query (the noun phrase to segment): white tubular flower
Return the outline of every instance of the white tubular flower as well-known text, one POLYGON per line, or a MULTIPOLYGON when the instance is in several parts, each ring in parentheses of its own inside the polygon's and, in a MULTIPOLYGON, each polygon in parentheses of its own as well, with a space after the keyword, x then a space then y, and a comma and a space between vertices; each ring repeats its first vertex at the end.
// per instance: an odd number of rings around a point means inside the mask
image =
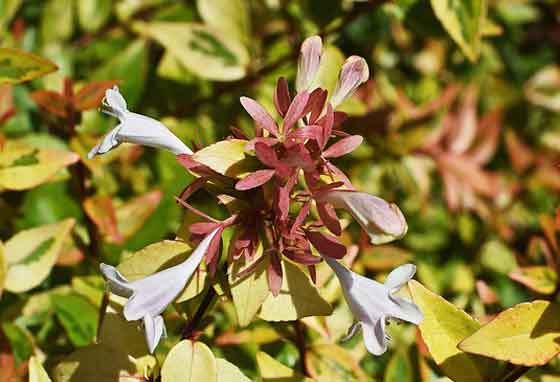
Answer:
POLYGON ((369 76, 369 69, 367 63, 364 58, 357 56, 350 56, 345 62, 341 69, 341 72, 330 102, 334 109, 354 93, 361 84, 368 80, 369 76))
POLYGON ((298 68, 296 78, 296 89, 298 93, 307 90, 311 90, 310 87, 319 69, 322 51, 322 39, 318 36, 307 37, 302 44, 300 50, 300 54, 298 62, 298 68))
POLYGON ((334 190, 325 193, 320 198, 338 208, 346 209, 367 233, 372 244, 383 244, 401 238, 406 234, 408 227, 404 216, 396 204, 389 203, 381 198, 362 192, 343 190, 334 190))
POLYGON ((184 262, 141 279, 130 282, 114 267, 106 264, 100 264, 101 271, 107 281, 109 289, 112 293, 129 299, 124 307, 124 318, 129 321, 143 319, 145 333, 149 351, 153 352, 165 331, 165 327, 161 313, 174 301, 184 288, 199 265, 212 240, 220 229, 217 228, 205 237, 189 257, 184 262))
POLYGON ((126 102, 120 93, 116 85, 111 89, 107 89, 102 104, 101 111, 119 119, 120 123, 103 138, 101 142, 92 149, 88 154, 88 158, 91 159, 96 155, 105 153, 122 143, 125 142, 166 149, 177 155, 182 154, 194 154, 185 144, 160 122, 156 120, 146 116, 128 111, 126 102))
POLYGON ((387 349, 387 344, 390 338, 385 331, 386 321, 392 318, 412 323, 417 325, 423 320, 423 314, 415 304, 405 299, 393 295, 413 277, 416 267, 412 264, 405 264, 393 270, 387 277, 384 284, 379 283, 351 271, 332 258, 324 257, 325 260, 334 271, 339 280, 346 300, 357 322, 350 328, 350 337, 361 327, 363 331, 364 342, 369 352, 375 355, 382 355, 387 349))

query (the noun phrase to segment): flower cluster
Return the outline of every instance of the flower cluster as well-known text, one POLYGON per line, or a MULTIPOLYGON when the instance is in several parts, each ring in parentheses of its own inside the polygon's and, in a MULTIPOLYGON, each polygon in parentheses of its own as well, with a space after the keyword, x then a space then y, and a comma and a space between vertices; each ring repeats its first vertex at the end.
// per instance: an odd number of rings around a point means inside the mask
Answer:
POLYGON ((162 312, 175 299, 204 258, 211 275, 216 271, 220 256, 219 246, 222 232, 227 226, 235 226, 235 233, 230 243, 230 262, 243 261, 248 265, 243 272, 248 274, 266 259, 269 289, 274 296, 278 295, 283 278, 281 262, 287 259, 307 267, 312 281, 316 278, 315 266, 325 260, 339 279, 346 298, 358 322, 363 329, 366 346, 371 353, 380 354, 385 351, 387 338, 384 327, 387 319, 394 318, 418 324, 423 316, 413 303, 391 295, 413 276, 416 267, 409 264, 393 270, 384 285, 365 278, 347 269, 337 261, 346 255, 346 247, 339 239, 343 229, 336 210, 346 210, 368 235, 372 244, 385 243, 402 237, 407 231, 406 221, 398 207, 378 197, 357 191, 344 173, 331 161, 351 152, 361 144, 363 137, 346 133, 341 126, 347 115, 337 109, 369 76, 368 65, 362 57, 350 56, 342 66, 337 84, 332 95, 317 85, 322 55, 322 43, 318 35, 305 40, 301 48, 296 81, 296 93, 292 94, 284 77, 278 80, 273 99, 278 118, 274 118, 258 101, 242 96, 240 102, 255 123, 254 134, 247 134, 238 129, 232 129, 235 140, 245 140, 245 155, 258 164, 254 170, 236 177, 230 177, 197 160, 192 151, 159 122, 127 110, 126 103, 116 87, 107 91, 102 110, 118 118, 121 123, 104 138, 90 153, 90 157, 104 153, 124 141, 168 149, 177 156, 177 160, 198 177, 181 195, 178 202, 206 220, 189 226, 193 239, 202 241, 186 262, 130 283, 112 267, 102 263, 101 268, 112 292, 128 298, 124 313, 126 320, 143 319, 150 351, 153 351, 164 331, 162 312), (231 217, 223 221, 214 220, 189 204, 189 195, 207 184, 212 184, 221 200, 228 198, 231 217))

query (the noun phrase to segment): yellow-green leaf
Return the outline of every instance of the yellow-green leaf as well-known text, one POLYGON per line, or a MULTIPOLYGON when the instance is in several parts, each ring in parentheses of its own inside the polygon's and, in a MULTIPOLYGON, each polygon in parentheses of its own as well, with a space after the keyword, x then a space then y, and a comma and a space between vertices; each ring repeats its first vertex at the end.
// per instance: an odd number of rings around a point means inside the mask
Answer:
POLYGON ((51 382, 51 380, 47 373, 43 367, 43 366, 36 356, 32 356, 29 361, 28 367, 29 369, 29 382, 51 382))
POLYGON ((266 271, 266 261, 262 261, 252 273, 244 277, 238 277, 239 273, 245 268, 237 261, 233 266, 229 276, 229 283, 231 287, 231 292, 238 320, 239 326, 247 326, 253 319, 270 293, 268 286, 266 271))
POLYGON ((313 380, 306 378, 302 375, 277 361, 266 353, 259 351, 256 355, 256 359, 259 372, 263 382, 310 382, 313 380))
POLYGON ((4 250, 8 268, 5 283, 6 290, 13 292, 21 292, 29 290, 37 286, 47 277, 55 263, 65 241, 69 238, 69 233, 75 223, 74 219, 68 219, 58 223, 47 225, 32 229, 21 231, 11 238, 5 244, 4 250))
POLYGON ((224 359, 218 358, 216 359, 217 373, 217 382, 250 382, 252 381, 242 373, 238 367, 224 359))
POLYGON ((79 349, 67 357, 54 368, 52 375, 55 382, 129 382, 133 380, 142 380, 146 371, 142 369, 139 370, 134 361, 125 353, 104 344, 95 344, 79 349))
POLYGON ((210 382, 217 382, 217 369, 216 360, 208 347, 204 343, 184 340, 173 347, 168 354, 164 362, 161 370, 162 382, 197 382, 201 381, 210 382))
POLYGON ((81 27, 87 31, 97 31, 108 19, 110 17, 113 3, 111 0, 81 0, 76 3, 77 7, 78 19, 81 27))
POLYGON ((194 160, 209 167, 218 173, 232 177, 237 176, 251 170, 251 164, 255 161, 245 155, 245 146, 248 141, 237 139, 222 141, 208 146, 196 152, 193 156, 194 160))
POLYGON ((163 45, 167 51, 180 60, 183 66, 196 75, 210 80, 229 81, 238 80, 246 76, 249 59, 248 52, 244 45, 233 36, 228 35, 217 29, 205 25, 194 23, 163 22, 142 23, 138 22, 132 25, 138 32, 154 39, 163 45))
POLYGON ((368 379, 366 375, 359 365, 359 359, 347 350, 335 344, 317 344, 308 349, 305 356, 306 362, 311 376, 318 382, 328 382, 332 381, 345 382, 363 381, 368 379))
POLYGON ((341 67, 345 60, 344 54, 334 45, 326 45, 323 52, 319 70, 312 86, 317 86, 327 90, 329 95, 331 96, 336 85, 341 67))
POLYGON ((296 320, 303 317, 312 316, 329 316, 332 312, 332 307, 320 294, 318 289, 304 271, 294 264, 286 260, 281 263, 284 271, 282 285, 278 296, 269 295, 263 303, 259 317, 268 321, 285 321, 296 320))
POLYGON ((419 283, 413 280, 409 284, 411 294, 414 301, 424 314, 424 318, 419 327, 422 337, 428 348, 434 360, 441 368, 447 376, 457 382, 482 382, 491 380, 492 368, 496 369, 495 364, 491 364, 487 359, 462 352, 457 346, 463 339, 477 331, 481 327, 480 323, 463 311, 427 289, 419 283))
POLYGON ((49 0, 44 2, 42 11, 41 26, 41 30, 43 41, 64 40, 70 37, 73 32, 74 21, 73 12, 73 0, 49 0))
POLYGON ((451 37, 461 49, 467 58, 473 62, 477 60, 480 52, 481 38, 486 23, 487 5, 486 0, 473 0, 467 1, 431 0, 431 4, 435 14, 451 37))
POLYGON ((510 277, 514 280, 524 285, 535 292, 543 294, 551 294, 555 292, 558 280, 558 276, 554 269, 547 266, 530 266, 520 268, 510 274, 510 277))
POLYGON ((390 359, 384 374, 384 382, 414 382, 414 373, 411 361, 409 355, 404 351, 397 351, 390 359))
POLYGON ((525 93, 528 100, 534 104, 557 112, 560 111, 560 66, 556 65, 548 65, 541 69, 528 80, 525 86, 525 93))
POLYGON ((220 31, 226 35, 233 37, 247 46, 250 35, 250 21, 248 4, 246 0, 215 0, 211 1, 201 0, 197 0, 197 9, 200 15, 207 25, 212 27, 220 31))
MULTIPOLYGON (((160 242, 154 243, 128 256, 121 262, 117 268, 128 280, 133 281, 147 276, 159 271, 181 263, 188 258, 187 254, 191 252, 191 248, 186 242, 165 240, 160 242)), ((176 302, 182 302, 194 297, 203 291, 206 278, 206 271, 200 270, 193 275, 193 276, 177 299, 176 302)))
POLYGON ((40 77, 57 70, 57 66, 48 60, 34 54, 17 49, 7 48, 0 48, 0 84, 15 84, 31 80, 40 77))
POLYGON ((9 167, 2 167, 0 162, 0 189, 17 190, 23 190, 35 187, 41 184, 54 179, 58 172, 65 167, 78 161, 80 157, 75 153, 68 151, 44 149, 33 149, 27 154, 14 158, 16 154, 26 152, 21 146, 13 145, 14 149, 16 153, 7 154, 2 158, 2 162, 6 163, 8 159, 13 159, 9 167))
POLYGON ((560 305, 547 301, 537 300, 533 302, 519 304, 500 313, 496 318, 462 341, 459 346, 462 351, 478 354, 519 365, 534 366, 546 364, 560 352, 560 305))

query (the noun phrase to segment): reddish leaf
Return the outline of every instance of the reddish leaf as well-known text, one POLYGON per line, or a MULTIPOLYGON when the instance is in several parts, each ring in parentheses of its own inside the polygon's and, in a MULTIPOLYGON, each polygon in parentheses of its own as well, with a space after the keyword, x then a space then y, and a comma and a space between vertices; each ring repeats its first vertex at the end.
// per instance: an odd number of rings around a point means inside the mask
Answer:
POLYGON ((310 204, 311 203, 307 202, 301 208, 298 214, 291 227, 289 236, 291 237, 295 234, 296 230, 300 227, 305 219, 309 213, 310 209, 310 204))
POLYGON ((320 257, 313 255, 307 251, 299 250, 290 248, 284 250, 284 255, 293 261, 305 265, 311 265, 316 264, 322 261, 320 257))
POLYGON ((328 149, 323 152, 323 158, 336 158, 347 154, 351 152, 357 148, 363 141, 363 137, 359 135, 353 135, 342 139, 331 145, 328 149))
POLYGON ((249 140, 249 137, 239 128, 232 126, 230 126, 230 129, 232 133, 235 138, 240 139, 249 140))
POLYGON ((284 77, 280 77, 278 80, 276 90, 274 93, 273 98, 274 104, 278 113, 283 117, 284 117, 290 105, 291 101, 289 90, 288 83, 284 77))
POLYGON ((200 235, 204 236, 208 234, 218 227, 218 223, 212 222, 197 222, 199 223, 194 223, 190 225, 189 230, 193 235, 200 235))
POLYGON ((274 297, 276 297, 279 295, 282 284, 283 274, 280 258, 276 252, 270 252, 270 261, 267 268, 267 275, 269 288, 274 297))
POLYGON ((247 176, 236 183, 235 189, 242 191, 252 189, 260 186, 264 184, 270 180, 275 174, 275 170, 267 169, 263 170, 259 170, 247 176))
POLYGON ((310 113, 309 124, 315 123, 320 116, 320 115, 323 110, 328 93, 327 91, 320 88, 316 88, 311 94, 309 99, 307 108, 310 113))
POLYGON ((31 93, 31 97, 40 107, 53 114, 62 118, 67 118, 69 110, 71 104, 67 98, 60 94, 52 91, 42 90, 31 93))
POLYGON ((255 143, 255 150, 257 158, 265 165, 269 167, 274 168, 278 166, 278 158, 274 149, 266 144, 259 142, 255 143))
MULTIPOLYGON (((275 136, 278 136, 278 128, 276 123, 266 110, 257 102, 250 98, 246 97, 241 97, 240 101, 242 105, 258 126, 266 130, 275 136)), ((258 136, 261 134, 257 134, 258 136)))
POLYGON ((322 255, 332 257, 338 259, 342 258, 346 253, 346 248, 336 237, 321 232, 315 231, 306 231, 306 236, 314 247, 319 251, 322 255))
POLYGON ((341 125, 348 117, 349 116, 345 113, 340 111, 335 111, 333 117, 333 127, 337 127, 341 125))
POLYGON ((535 159, 535 155, 531 150, 529 146, 525 145, 518 137, 512 129, 506 131, 505 138, 508 154, 511 161, 514 169, 518 172, 522 172, 526 170, 533 163, 535 159))
POLYGON ((121 244, 124 242, 124 238, 118 230, 118 224, 115 210, 111 198, 104 196, 94 196, 96 197, 87 198, 83 204, 84 210, 88 216, 94 223, 102 234, 107 237, 107 242, 115 244, 121 244))
POLYGON ((479 279, 476 283, 476 289, 482 303, 486 305, 490 305, 495 303, 498 302, 498 298, 496 294, 492 288, 487 285, 484 281, 480 280, 479 279))
POLYGON ((88 110, 96 108, 100 105, 103 98, 107 89, 111 88, 120 82, 117 80, 107 80, 103 81, 98 81, 87 84, 80 89, 74 98, 74 105, 76 109, 81 111, 88 110))
POLYGON ((255 145, 258 143, 262 143, 267 145, 268 146, 274 146, 277 142, 278 144, 278 139, 270 137, 256 137, 248 142, 245 146, 245 150, 248 151, 254 151, 255 149, 255 145))
POLYGON ((309 93, 305 91, 300 93, 295 96, 291 103, 289 108, 286 113, 284 120, 284 132, 287 133, 294 124, 303 116, 306 109, 307 103, 309 99, 309 93))
POLYGON ((191 155, 185 154, 181 154, 176 156, 177 161, 182 165, 188 170, 198 175, 207 177, 211 179, 220 180, 224 182, 229 183, 231 179, 215 171, 209 167, 194 160, 191 155))
POLYGON ((476 146, 468 152, 468 156, 475 162, 481 165, 488 163, 495 153, 498 144, 501 127, 501 110, 496 110, 489 113, 480 121, 479 130, 481 132, 478 145, 476 146))
POLYGON ((323 149, 331 136, 334 124, 334 117, 335 115, 332 107, 329 103, 327 106, 327 110, 326 114, 317 121, 317 124, 319 124, 323 127, 321 139, 318 142, 321 149, 323 149))
POLYGON ((322 202, 317 202, 317 209, 320 217, 323 223, 329 231, 338 236, 341 235, 341 226, 339 220, 337 216, 334 208, 331 204, 322 202))

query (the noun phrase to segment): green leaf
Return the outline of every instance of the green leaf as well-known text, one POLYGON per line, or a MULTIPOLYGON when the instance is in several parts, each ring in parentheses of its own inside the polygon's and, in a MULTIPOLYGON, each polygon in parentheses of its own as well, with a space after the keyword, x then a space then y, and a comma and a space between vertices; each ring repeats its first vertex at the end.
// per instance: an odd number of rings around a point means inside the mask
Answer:
POLYGON ((0 35, 4 35, 6 27, 12 19, 21 5, 22 0, 4 0, 0 2, 0 35))
POLYGON ((250 18, 247 0, 215 0, 211 1, 201 0, 197 0, 197 8, 200 15, 207 25, 216 29, 226 35, 234 38, 243 44, 248 45, 250 36, 250 18))
POLYGON ((560 305, 547 301, 537 300, 532 302, 522 303, 502 312, 493 320, 462 341, 459 346, 462 351, 485 356, 519 365, 537 366, 546 364, 560 352, 560 345, 559 341, 560 335, 560 305))
POLYGON ((75 347, 82 347, 88 345, 93 341, 97 331, 97 309, 85 299, 75 294, 61 295, 51 297, 57 318, 66 331, 70 340, 75 347))
MULTIPOLYGON (((193 250, 186 242, 166 240, 164 241, 152 244, 133 254, 128 256, 121 262, 117 268, 128 280, 133 281, 147 276, 159 271, 181 263, 188 258, 187 254, 193 250)), ((199 270, 193 276, 186 286, 182 293, 177 298, 176 302, 182 302, 192 298, 201 293, 204 289, 207 271, 199 270)))
POLYGON ((311 379, 307 378, 277 361, 266 353, 259 351, 256 355, 256 359, 259 372, 263 382, 311 382, 311 379))
POLYGON ((29 369, 29 382, 52 382, 52 381, 43 367, 43 366, 39 360, 36 356, 32 356, 29 361, 28 367, 29 369))
POLYGON ((245 77, 249 60, 249 56, 245 47, 235 38, 211 27, 194 23, 157 22, 145 23, 138 22, 133 24, 133 28, 142 34, 154 39, 163 45, 167 51, 180 60, 183 66, 193 73, 206 79, 222 81, 234 81, 245 77))
POLYGON ((472 0, 468 1, 460 0, 431 0, 431 4, 435 14, 451 37, 458 45, 469 60, 473 62, 477 60, 480 52, 481 40, 483 29, 486 23, 487 5, 486 0, 472 0))
POLYGON ((226 176, 235 177, 251 171, 256 168, 254 165, 255 160, 245 154, 245 146, 248 141, 237 139, 232 139, 221 141, 206 147, 196 152, 193 156, 194 160, 209 167, 215 171, 226 176))
POLYGON ((81 0, 77 2, 78 19, 81 27, 85 30, 90 32, 94 32, 104 25, 110 16, 113 2, 110 0, 81 0))
POLYGON ((286 260, 282 261, 283 271, 283 280, 279 295, 276 297, 270 294, 263 303, 259 317, 268 321, 288 321, 310 316, 329 316, 332 312, 332 307, 320 294, 317 288, 303 270, 298 266, 286 260))
POLYGON ((335 344, 315 344, 306 353, 305 359, 311 376, 318 381, 336 381, 345 382, 362 381, 367 380, 367 376, 361 368, 359 364, 359 359, 347 350, 335 344))
POLYGON ((70 232, 75 223, 75 219, 67 219, 58 223, 44 226, 28 230, 21 231, 7 241, 4 248, 8 269, 5 284, 6 290, 13 292, 23 292, 32 289, 41 283, 49 274, 65 242, 68 238, 70 232))
POLYGON ((216 360, 208 347, 204 344, 200 342, 195 342, 187 340, 183 340, 173 347, 168 354, 163 364, 161 371, 162 382, 196 382, 200 381, 211 382, 217 382, 217 369, 216 360))
POLYGON ((513 272, 511 272, 509 276, 514 280, 524 285, 530 289, 538 293, 547 295, 554 294, 558 280, 558 276, 554 269, 547 266, 530 266, 520 268, 513 272))
POLYGON ((132 110, 142 97, 148 70, 148 51, 146 41, 142 39, 137 39, 127 45, 126 49, 106 61, 104 65, 95 71, 91 76, 92 79, 101 80, 120 80, 119 90, 127 100, 128 108, 132 110))
POLYGON ((384 374, 384 382, 414 382, 414 374, 412 364, 408 355, 405 351, 397 351, 390 359, 384 374))
POLYGON ((10 322, 4 322, 1 326, 5 336, 8 340, 17 366, 31 357, 33 353, 33 345, 30 338, 29 334, 17 325, 10 322))
POLYGON ((43 41, 50 42, 57 40, 64 40, 72 36, 74 23, 73 10, 74 9, 73 0, 47 0, 43 6, 41 16, 41 32, 43 41))
POLYGON ((216 358, 217 376, 217 382, 251 382, 251 380, 244 375, 239 369, 238 367, 224 359, 220 358, 216 358))
POLYGON ((267 261, 262 261, 256 267, 254 271, 247 276, 239 278, 238 274, 246 268, 242 266, 240 261, 236 261, 232 267, 232 269, 229 273, 229 283, 234 304, 237 315, 239 325, 243 327, 250 324, 265 300, 270 293, 268 286, 266 271, 267 261))
POLYGON ((463 353, 457 346, 463 339, 480 329, 481 324, 463 311, 427 289, 414 280, 409 283, 410 292, 414 301, 424 314, 424 318, 419 327, 422 337, 428 348, 434 360, 441 368, 447 376, 457 382, 484 382, 492 379, 493 372, 497 369, 497 364, 490 361, 485 358, 463 353))
POLYGON ((0 84, 15 84, 31 80, 36 78, 41 77, 58 69, 56 65, 48 60, 34 54, 17 49, 7 48, 0 48, 0 84))
POLYGON ((483 266, 498 273, 508 274, 517 269, 517 262, 513 253, 505 244, 497 240, 491 240, 484 244, 480 254, 480 261, 483 266))

